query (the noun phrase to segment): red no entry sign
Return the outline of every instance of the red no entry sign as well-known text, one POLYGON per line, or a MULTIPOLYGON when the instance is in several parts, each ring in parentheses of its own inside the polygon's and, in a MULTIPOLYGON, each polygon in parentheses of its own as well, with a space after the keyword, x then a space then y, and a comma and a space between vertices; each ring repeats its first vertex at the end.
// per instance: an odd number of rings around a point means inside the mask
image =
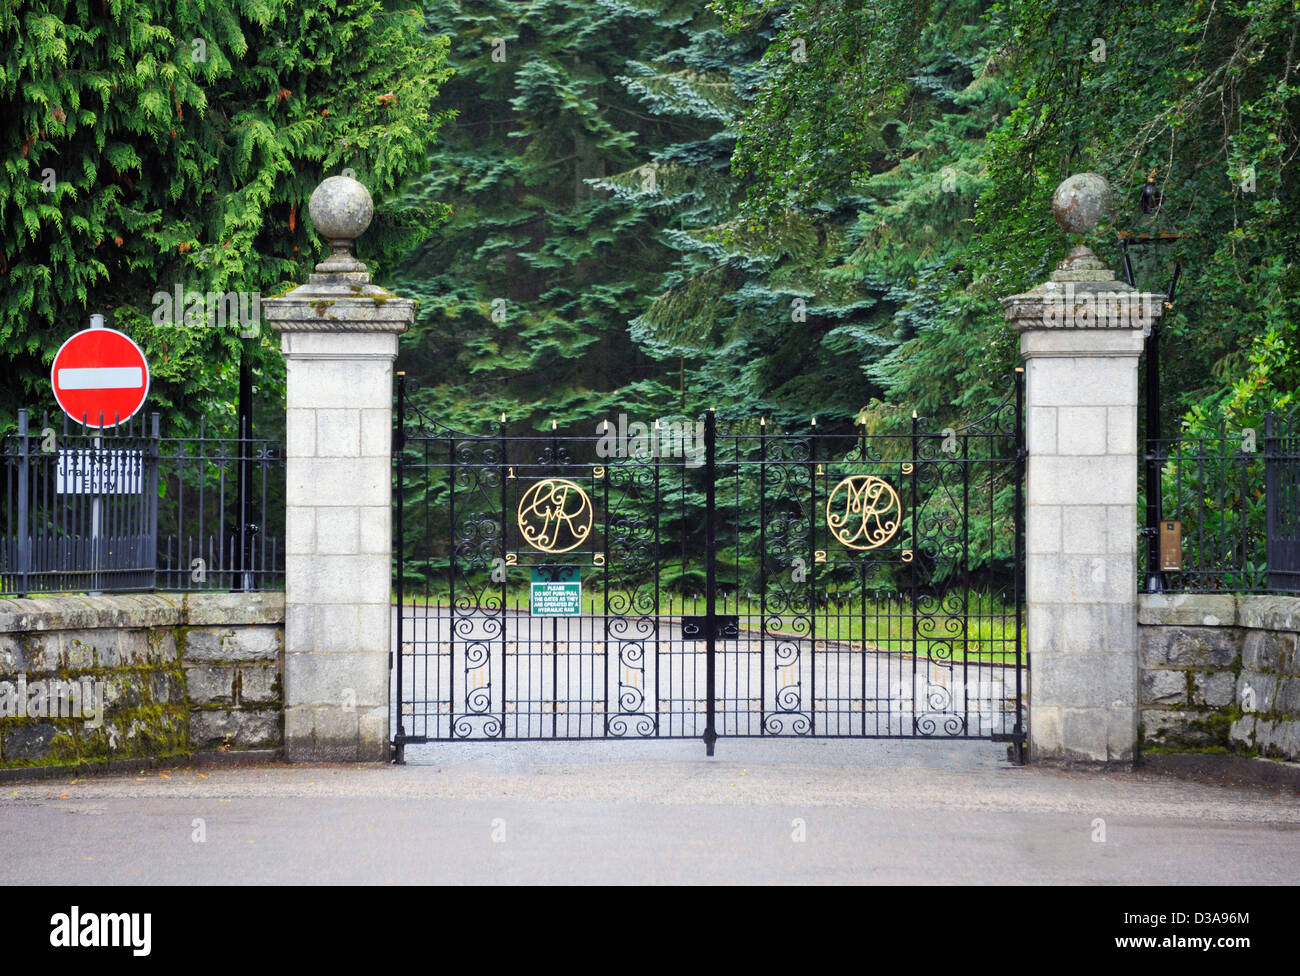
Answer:
POLYGON ((75 420, 91 427, 111 427, 126 421, 138 411, 146 399, 149 386, 149 372, 143 352, 127 335, 109 328, 91 328, 73 335, 60 348, 53 361, 51 375, 55 396, 61 408, 75 420))

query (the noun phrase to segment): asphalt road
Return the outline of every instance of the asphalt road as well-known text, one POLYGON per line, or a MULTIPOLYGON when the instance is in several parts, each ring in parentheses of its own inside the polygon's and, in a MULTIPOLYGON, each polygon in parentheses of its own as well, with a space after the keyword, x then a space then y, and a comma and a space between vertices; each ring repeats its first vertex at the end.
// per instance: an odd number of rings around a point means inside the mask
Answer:
POLYGON ((1206 785, 1133 772, 1085 773, 1007 765, 1001 748, 985 742, 722 741, 711 761, 697 742, 464 744, 411 748, 406 767, 196 767, 134 775, 4 785, 0 814, 7 855, 0 861, 0 884, 495 883, 1129 883, 1295 884, 1300 878, 1300 796, 1286 791, 1206 785))

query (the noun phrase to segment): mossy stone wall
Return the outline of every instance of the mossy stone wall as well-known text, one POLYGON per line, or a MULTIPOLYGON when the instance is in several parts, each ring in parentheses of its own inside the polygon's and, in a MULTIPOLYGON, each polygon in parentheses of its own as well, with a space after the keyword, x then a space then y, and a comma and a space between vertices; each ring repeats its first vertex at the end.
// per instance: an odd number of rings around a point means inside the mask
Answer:
POLYGON ((0 768, 88 764, 119 760, 168 757, 209 750, 279 749, 283 742, 282 676, 284 603, 282 593, 197 593, 43 597, 26 599, 0 599, 0 768))
POLYGON ((1300 597, 1201 594, 1145 595, 1138 596, 1139 637, 1141 648, 1141 727, 1144 750, 1231 752, 1300 761, 1300 597))

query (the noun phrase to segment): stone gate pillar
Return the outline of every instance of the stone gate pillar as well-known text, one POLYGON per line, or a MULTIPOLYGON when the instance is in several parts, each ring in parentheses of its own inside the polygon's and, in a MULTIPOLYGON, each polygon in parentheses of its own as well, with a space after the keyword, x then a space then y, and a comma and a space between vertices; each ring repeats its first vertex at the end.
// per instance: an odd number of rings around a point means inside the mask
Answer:
POLYGON ((289 761, 383 761, 389 754, 389 661, 391 634, 391 515, 392 367, 400 335, 413 319, 414 304, 371 283, 367 268, 348 253, 353 240, 366 230, 374 213, 370 195, 362 184, 343 176, 324 180, 310 198, 309 211, 316 230, 329 242, 332 252, 305 285, 262 303, 263 316, 281 336, 287 371, 286 420, 286 582, 284 686, 284 752, 289 761))
MULTIPOLYGON (((1162 296, 1134 291, 1118 280, 1088 248, 1077 245, 1044 285, 1003 300, 1007 319, 1019 333, 1026 374, 1026 564, 1027 646, 1031 656, 1029 728, 1030 757, 1040 761, 1133 762, 1138 756, 1139 664, 1136 615, 1138 450, 1137 430, 1138 358, 1154 318, 1162 312, 1162 296)), ((1061 183, 1052 203, 1058 223, 1068 232, 1080 234, 1090 230, 1110 207, 1111 189, 1099 175, 1081 174, 1061 183)))

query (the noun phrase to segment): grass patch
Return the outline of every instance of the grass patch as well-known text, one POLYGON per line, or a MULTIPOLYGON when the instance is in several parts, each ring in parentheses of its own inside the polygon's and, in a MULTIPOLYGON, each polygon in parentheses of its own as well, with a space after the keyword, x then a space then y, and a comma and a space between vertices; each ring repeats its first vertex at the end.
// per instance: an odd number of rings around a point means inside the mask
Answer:
MULTIPOLYGON (((759 636, 809 638, 872 653, 893 653, 935 660, 1010 665, 1016 664, 1016 612, 988 594, 971 593, 964 610, 956 595, 941 605, 937 598, 923 600, 914 616, 910 598, 881 600, 859 599, 830 600, 810 610, 805 606, 790 606, 729 593, 716 598, 716 613, 737 616, 743 640, 756 640, 759 636)), ((583 616, 652 615, 655 609, 653 588, 636 591, 643 601, 631 608, 614 593, 607 604, 604 591, 584 591, 581 607, 583 616)), ((658 604, 658 616, 665 621, 706 614, 704 597, 661 593, 658 604)), ((529 613, 529 590, 517 587, 505 590, 503 608, 512 613, 529 613)), ((448 608, 452 602, 448 592, 405 598, 405 606, 448 608)), ((483 600, 492 599, 494 609, 501 608, 501 589, 480 591, 483 600)))

